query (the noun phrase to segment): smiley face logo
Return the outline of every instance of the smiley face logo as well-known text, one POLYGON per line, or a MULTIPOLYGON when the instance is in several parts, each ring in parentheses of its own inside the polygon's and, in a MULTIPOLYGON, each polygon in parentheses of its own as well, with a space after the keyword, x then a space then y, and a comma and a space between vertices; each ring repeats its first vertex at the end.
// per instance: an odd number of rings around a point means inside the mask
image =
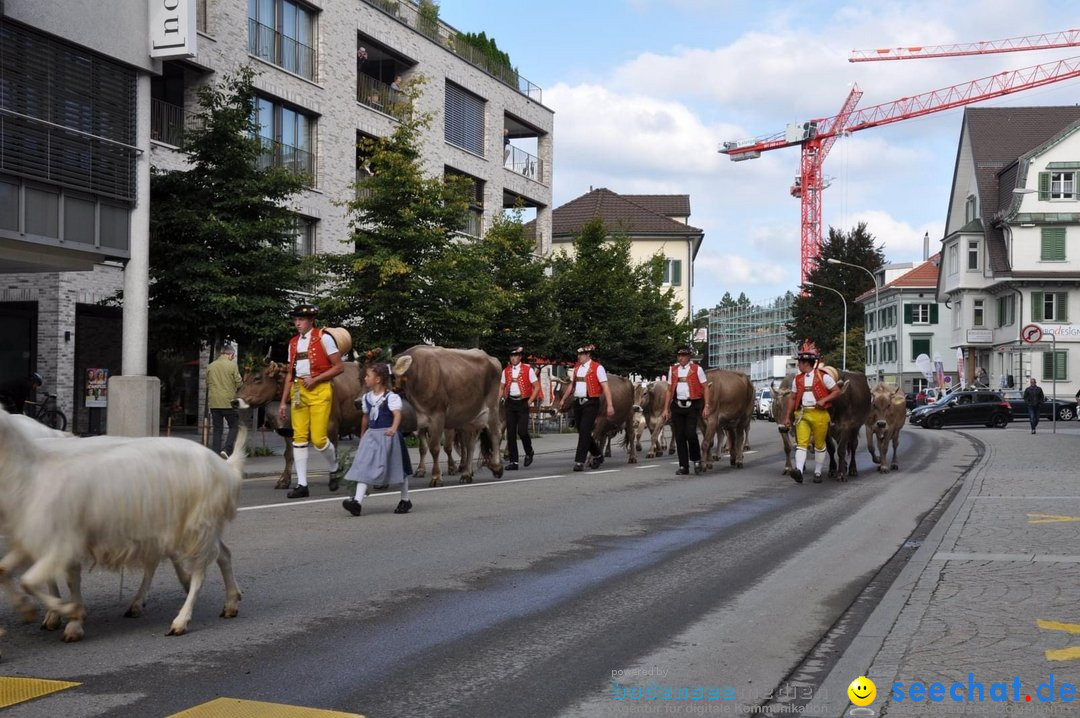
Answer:
POLYGON ((866 706, 872 703, 876 696, 876 687, 874 683, 863 675, 852 681, 848 688, 848 695, 851 702, 857 706, 866 706))

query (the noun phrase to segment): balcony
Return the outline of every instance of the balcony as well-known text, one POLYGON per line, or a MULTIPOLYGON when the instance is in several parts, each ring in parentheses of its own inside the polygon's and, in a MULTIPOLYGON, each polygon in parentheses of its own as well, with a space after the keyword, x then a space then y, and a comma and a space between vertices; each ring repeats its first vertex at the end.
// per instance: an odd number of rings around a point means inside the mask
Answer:
POLYGON ((306 178, 308 186, 316 187, 316 168, 315 155, 311 152, 260 136, 259 139, 262 145, 262 151, 258 163, 259 169, 266 169, 272 166, 282 167, 293 174, 302 176, 306 178))
POLYGON ((540 183, 544 175, 543 170, 543 163, 541 159, 513 145, 505 145, 504 150, 504 167, 509 170, 540 183))
POLYGON ((315 81, 317 74, 317 57, 314 49, 269 27, 249 17, 249 53, 264 60, 311 81, 315 81))
POLYGON ((181 143, 184 130, 202 126, 196 116, 188 113, 181 107, 156 99, 151 99, 151 139, 178 147, 181 143))
POLYGON ((411 100, 405 93, 394 89, 390 86, 366 74, 359 74, 357 88, 357 101, 378 111, 396 118, 401 121, 405 121, 411 113, 411 100))
POLYGON ((417 5, 403 0, 363 0, 368 4, 422 34, 503 83, 513 88, 520 93, 538 102, 542 102, 542 89, 521 76, 511 68, 494 62, 473 47, 457 40, 458 31, 442 22, 434 22, 420 14, 417 5))

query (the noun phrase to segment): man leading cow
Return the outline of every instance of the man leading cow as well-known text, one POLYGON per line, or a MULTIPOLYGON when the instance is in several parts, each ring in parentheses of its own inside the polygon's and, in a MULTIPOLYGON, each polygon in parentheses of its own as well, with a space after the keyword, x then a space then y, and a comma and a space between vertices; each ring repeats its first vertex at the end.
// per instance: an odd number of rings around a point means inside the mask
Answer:
POLYGON ((679 467, 676 472, 677 476, 690 474, 689 462, 695 462, 695 472, 700 473, 703 468, 700 445, 697 432, 700 417, 708 418, 710 410, 705 389, 706 379, 704 370, 697 364, 691 361, 691 349, 685 346, 677 350, 677 363, 669 367, 668 390, 661 419, 661 426, 671 417, 672 431, 677 450, 679 467))
POLYGON ((815 462, 814 483, 822 483, 821 474, 828 456, 826 448, 830 417, 828 409, 834 399, 840 394, 841 388, 834 378, 816 366, 819 359, 817 348, 806 340, 797 355, 798 373, 793 381, 792 392, 785 411, 783 425, 790 428, 794 416, 796 435, 795 467, 790 472, 791 479, 802 484, 802 474, 812 438, 815 451, 815 462))
POLYGON ((509 363, 502 372, 500 391, 505 403, 506 425, 506 432, 509 454, 508 470, 515 470, 519 469, 517 439, 519 435, 525 454, 524 464, 527 468, 533 461, 534 455, 528 426, 530 405, 539 401, 542 392, 541 385, 535 371, 530 365, 522 363, 523 347, 513 348, 509 355, 509 363))

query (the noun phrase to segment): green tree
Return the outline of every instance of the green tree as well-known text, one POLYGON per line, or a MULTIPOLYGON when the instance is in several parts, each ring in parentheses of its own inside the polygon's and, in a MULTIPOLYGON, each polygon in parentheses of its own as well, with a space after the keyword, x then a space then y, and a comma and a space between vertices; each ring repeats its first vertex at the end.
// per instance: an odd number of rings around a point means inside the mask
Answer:
POLYGON ((294 253, 296 218, 283 204, 304 186, 306 180, 280 167, 264 166, 255 113, 254 71, 246 67, 198 90, 200 107, 195 127, 185 132, 181 146, 192 167, 185 171, 152 171, 150 186, 151 218, 149 309, 152 345, 163 349, 188 350, 201 341, 216 347, 228 336, 246 344, 282 336, 288 331, 287 308, 295 302, 295 293, 310 287, 311 276, 294 253))
MULTIPOLYGON (((387 347, 398 350, 427 340, 450 346, 476 346, 493 310, 490 272, 473 245, 458 235, 467 220, 471 182, 461 176, 426 177, 421 166, 417 134, 432 121, 429 114, 405 120, 387 137, 362 140, 361 149, 373 174, 364 179, 356 198, 350 202, 353 252, 323 255, 320 260, 328 278, 322 303, 327 317, 351 329, 358 348, 387 347)), ((419 92, 415 83, 409 92, 419 92)))
MULTIPOLYGON (((865 372, 865 338, 864 327, 860 326, 849 329, 847 339, 847 358, 846 365, 848 371, 865 372)), ((839 369, 844 365, 843 358, 843 343, 839 334, 836 338, 836 346, 829 352, 823 355, 824 363, 839 369)))
POLYGON ((663 286, 664 256, 658 253, 650 261, 635 267, 633 272, 637 289, 634 299, 634 320, 631 334, 627 337, 626 348, 630 370, 647 377, 652 377, 663 373, 673 362, 675 348, 680 345, 688 344, 692 329, 689 321, 676 319, 682 315, 682 305, 675 300, 674 290, 669 286, 663 286))
MULTIPOLYGON (((831 227, 813 269, 808 277, 808 281, 840 291, 847 303, 848 329, 863 328, 864 316, 855 300, 860 294, 873 289, 873 281, 867 273, 855 267, 829 264, 827 260, 833 258, 866 268, 872 273, 878 270, 884 262, 884 253, 867 230, 865 223, 860 223, 848 233, 831 227)), ((805 294, 797 297, 792 307, 792 319, 788 324, 789 338, 798 344, 808 337, 824 355, 837 349, 841 344, 843 328, 843 309, 840 298, 831 290, 809 285, 805 294)), ((851 365, 851 348, 849 344, 849 369, 851 365)))

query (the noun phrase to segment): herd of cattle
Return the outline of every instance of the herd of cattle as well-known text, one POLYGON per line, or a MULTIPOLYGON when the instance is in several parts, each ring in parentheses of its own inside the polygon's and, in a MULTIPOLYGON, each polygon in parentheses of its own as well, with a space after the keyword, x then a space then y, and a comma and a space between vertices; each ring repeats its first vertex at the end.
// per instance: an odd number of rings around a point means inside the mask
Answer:
MULTIPOLYGON (((65 618, 64 641, 81 640, 85 613, 80 588, 81 568, 92 566, 118 571, 126 567, 141 567, 144 577, 125 615, 140 616, 156 567, 168 558, 187 595, 167 634, 184 634, 209 564, 217 562, 227 591, 221 617, 236 617, 241 594, 233 575, 230 551, 221 538, 225 526, 236 514, 244 465, 246 429, 241 428, 234 453, 227 460, 190 440, 177 438, 71 437, 0 409, 0 530, 6 538, 7 552, 0 561, 0 586, 26 620, 33 620, 38 602, 48 610, 42 626, 53 631, 65 618), (62 577, 68 586, 69 598, 62 601, 57 583, 62 577), (21 571, 18 587, 12 578, 21 571)), ((416 415, 406 417, 401 426, 412 425, 422 441, 418 475, 424 475, 425 453, 432 454, 431 485, 441 484, 439 449, 458 452, 462 483, 472 482, 477 443, 481 462, 501 477, 500 362, 482 351, 416 346, 399 355, 392 364, 395 386, 416 415)), ((862 427, 879 472, 896 468, 897 437, 906 417, 904 395, 891 385, 879 385, 871 391, 863 373, 844 372, 840 397, 833 403, 831 437, 838 453, 829 475, 857 475, 854 455, 862 427), (894 450, 891 464, 885 460, 889 442, 894 450)), ((665 450, 661 414, 669 385, 661 380, 641 386, 609 373, 613 416, 602 405, 593 436, 602 447, 620 432, 633 464, 643 429, 648 428, 652 441, 649 457, 665 450)), ((704 469, 712 468, 712 444, 723 435, 734 467, 742 467, 754 396, 753 387, 745 374, 717 369, 707 371, 710 417, 702 422, 704 469)), ((351 362, 335 380, 330 437, 359 432, 360 414, 354 401, 362 392, 360 366, 351 362)), ((246 374, 235 403, 241 407, 257 407, 276 401, 282 393, 284 366, 273 364, 246 374)), ((790 376, 774 391, 774 415, 781 416, 792 387, 790 376)), ((278 487, 288 486, 292 468, 289 455, 278 487)), ((790 436, 781 428, 789 472, 790 436)), ((547 408, 568 412, 569 404, 547 408)))

